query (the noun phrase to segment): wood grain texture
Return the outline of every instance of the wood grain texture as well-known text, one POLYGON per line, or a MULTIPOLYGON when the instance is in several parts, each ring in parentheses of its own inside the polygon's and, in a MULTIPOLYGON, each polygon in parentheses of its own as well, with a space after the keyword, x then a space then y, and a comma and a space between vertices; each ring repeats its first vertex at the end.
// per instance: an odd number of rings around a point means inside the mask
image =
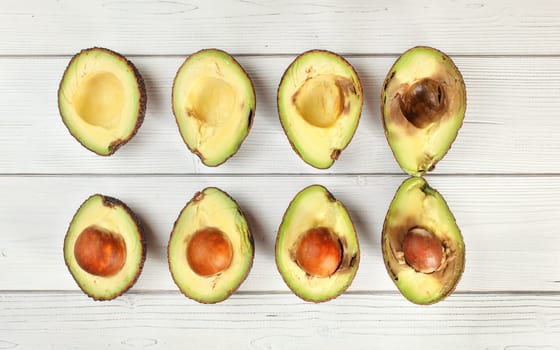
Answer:
POLYGON ((196 349, 415 349, 560 350, 560 286, 558 218, 560 211, 560 5, 549 0, 519 1, 458 0, 390 1, 153 0, 111 0, 89 1, 55 0, 1 0, 0 5, 0 299, 0 349, 166 349, 186 347, 196 349), (390 200, 405 177, 392 156, 381 127, 379 98, 382 81, 398 54, 415 45, 431 45, 451 55, 465 77, 468 93, 467 116, 455 144, 428 179, 447 201, 463 233, 467 249, 466 270, 455 294, 435 306, 419 307, 407 302, 398 292, 384 269, 380 245, 381 228, 390 200), (310 49, 328 49, 344 55, 355 67, 364 85, 365 104, 360 125, 351 144, 331 169, 322 172, 307 165, 292 151, 277 119, 276 90, 283 72, 296 55, 310 49), (220 305, 201 305, 180 295, 167 268, 166 246, 174 220, 193 193, 207 186, 217 186, 230 193, 244 209, 255 238, 256 254, 252 271, 237 293, 220 305), (288 203, 301 188, 314 183, 323 184, 348 207, 359 236, 362 256, 357 276, 349 291, 330 303, 318 304, 304 303, 291 293, 274 267, 275 234, 288 203), (256 83, 257 107, 254 128, 236 156, 218 168, 205 168, 182 142, 170 108, 172 78, 187 54, 212 46, 233 53, 256 83), (71 137, 60 120, 56 104, 58 83, 72 54, 91 46, 105 46, 128 56, 141 71, 149 91, 146 121, 135 138, 110 158, 99 157, 84 149, 71 137), (62 247, 68 224, 80 204, 92 193, 110 194, 126 202, 140 217, 147 229, 148 259, 138 282, 128 293, 111 302, 96 303, 81 293, 64 265, 62 247))
POLYGON ((219 47, 237 54, 259 54, 296 53, 313 48, 332 49, 345 53, 399 53, 412 46, 420 44, 435 46, 454 54, 527 54, 560 54, 560 8, 549 0, 523 1, 445 1, 429 0, 419 4, 408 1, 354 1, 350 4, 337 0, 296 2, 290 1, 251 0, 223 1, 183 0, 168 1, 152 0, 133 1, 121 0, 87 1, 57 0, 3 0, 0 5, 0 31, 3 35, 0 44, 0 55, 59 54, 71 54, 85 46, 106 46, 126 54, 186 54, 208 47, 219 47))
POLYGON ((423 307, 412 305, 396 294, 346 294, 333 301, 322 304, 304 303, 291 294, 261 295, 235 295, 224 303, 215 305, 201 305, 186 299, 178 293, 127 294, 111 302, 96 303, 77 293, 0 293, 0 344, 3 348, 44 349, 144 348, 151 349, 189 348, 198 349, 339 349, 349 347, 359 350, 385 345, 395 349, 425 348, 436 349, 461 349, 554 350, 560 348, 560 297, 543 295, 455 295, 435 306, 423 307))
MULTIPOLYGON (((195 192, 209 186, 220 187, 234 197, 246 214, 255 239, 255 259, 253 268, 240 291, 289 291, 276 270, 274 255, 276 233, 284 212, 294 195, 304 187, 314 183, 322 184, 347 206, 356 227, 361 247, 361 264, 350 291, 394 291, 395 287, 386 272, 383 263, 380 244, 381 227, 389 204, 404 176, 340 176, 165 176, 26 176, 2 177, 0 183, 0 233, 0 290, 78 290, 64 264, 62 251, 64 235, 75 211, 90 194, 99 193, 116 197, 128 204, 140 217, 147 228, 148 255, 143 272, 133 290, 176 290, 167 267, 166 247, 173 224, 182 208, 195 192)), ((560 270, 557 265, 560 242, 557 225, 557 216, 560 211, 560 179, 556 177, 439 176, 429 178, 430 184, 439 191, 447 201, 463 233, 467 254, 465 273, 458 287, 458 291, 539 291, 560 292, 560 270)))
MULTIPOLYGON (((205 167, 183 144, 171 110, 170 97, 173 78, 184 57, 131 57, 145 78, 148 89, 148 109, 145 121, 136 137, 111 157, 100 157, 86 150, 72 138, 62 123, 58 112, 56 95, 59 81, 69 58, 0 58, 0 173, 9 174, 32 173, 75 173, 124 174, 129 173, 174 174, 219 173, 223 174, 276 173, 402 173, 395 161, 385 139, 381 122, 379 103, 381 84, 395 57, 348 57, 355 66, 364 84, 365 105, 360 124, 352 142, 332 168, 326 171, 317 170, 307 165, 292 151, 279 123, 276 107, 276 89, 284 70, 294 57, 239 57, 240 62, 248 71, 256 86, 257 104, 253 129, 237 154, 222 166, 215 168, 205 167)), ((556 130, 560 130, 560 58, 546 57, 487 58, 459 57, 455 60, 464 75, 468 91, 468 106, 465 122, 454 145, 437 167, 437 174, 523 173, 560 174, 560 142, 556 130)))

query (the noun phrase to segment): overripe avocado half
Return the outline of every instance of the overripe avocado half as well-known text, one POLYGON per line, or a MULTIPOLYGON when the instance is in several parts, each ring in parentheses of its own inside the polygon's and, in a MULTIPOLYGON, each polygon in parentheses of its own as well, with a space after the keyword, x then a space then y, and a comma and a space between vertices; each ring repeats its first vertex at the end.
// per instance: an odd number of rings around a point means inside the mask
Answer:
POLYGON ((136 281, 142 269, 146 254, 146 248, 143 230, 136 216, 124 203, 115 198, 99 194, 95 194, 88 198, 80 207, 72 219, 64 241, 64 256, 65 262, 70 272, 82 291, 95 300, 108 300, 116 298, 130 288, 136 281))
POLYGON ((324 187, 320 185, 311 185, 298 193, 291 202, 285 213, 281 224, 279 228, 276 243, 276 261, 279 272, 287 285, 297 296, 307 301, 320 302, 332 299, 343 293, 352 283, 358 268, 360 257, 358 239, 352 221, 344 205, 339 201, 324 187))
POLYGON ((84 49, 72 58, 65 71, 59 86, 58 95, 58 105, 60 114, 64 123, 75 139, 88 149, 100 155, 107 156, 112 154, 133 137, 141 125, 145 114, 147 97, 143 79, 134 65, 123 56, 113 51, 102 48, 84 49))
POLYGON ((465 260, 465 248, 462 235, 451 212, 442 196, 435 190, 431 188, 423 178, 412 178, 404 180, 391 203, 384 222, 382 237, 382 247, 385 264, 390 277, 403 295, 412 302, 418 304, 432 304, 441 300, 453 292, 463 273, 465 260))
POLYGON ((235 154, 248 134, 252 125, 256 104, 255 94, 252 82, 247 74, 236 60, 226 52, 215 49, 206 49, 193 54, 187 58, 176 74, 172 92, 172 102, 173 112, 182 137, 189 150, 197 155, 206 166, 218 166, 235 154))
POLYGON ((314 167, 321 169, 329 168, 351 141, 359 122, 363 103, 363 97, 361 83, 355 70, 345 59, 338 55, 329 51, 313 50, 304 53, 297 57, 289 66, 283 76, 278 89, 277 103, 280 121, 292 147, 302 160, 314 167))
POLYGON ((451 59, 441 51, 428 47, 415 47, 402 54, 391 68, 384 82, 381 97, 381 107, 386 138, 398 163, 404 171, 413 176, 421 176, 427 171, 432 170, 437 162, 442 159, 452 145, 463 122, 466 106, 466 89, 461 73, 451 59))
POLYGON ((254 254, 254 245, 252 236, 245 218, 237 203, 226 193, 217 188, 209 187, 195 194, 182 211, 175 223, 168 245, 168 260, 171 273, 176 284, 185 296, 202 303, 216 303, 224 300, 230 296, 240 285, 244 281, 252 266, 254 254))

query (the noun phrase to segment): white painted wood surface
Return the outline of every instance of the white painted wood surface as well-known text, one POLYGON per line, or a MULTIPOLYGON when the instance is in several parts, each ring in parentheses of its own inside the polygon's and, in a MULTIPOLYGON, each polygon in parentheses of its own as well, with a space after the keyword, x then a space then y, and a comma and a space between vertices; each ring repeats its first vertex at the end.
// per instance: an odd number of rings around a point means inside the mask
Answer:
POLYGON ((550 1, 335 1, 183 1, 141 0, 137 1, 3 0, 0 5, 0 349, 44 349, 157 348, 231 349, 388 348, 542 350, 560 349, 560 230, 557 222, 560 208, 560 6, 550 1), (427 180, 445 197, 464 235, 467 251, 466 270, 455 294, 430 308, 412 305, 400 296, 384 270, 380 247, 381 226, 390 201, 404 177, 393 158, 384 137, 380 120, 379 99, 381 84, 392 62, 404 49, 421 44, 434 46, 451 54, 464 75, 468 90, 467 116, 456 143, 427 180), (344 54, 360 74, 366 99, 362 118, 353 142, 329 171, 318 171, 306 165, 294 154, 281 130, 276 111, 276 87, 285 68, 299 52, 320 47, 344 54), (202 305, 182 297, 172 282, 166 263, 165 248, 174 219, 194 192, 212 184, 229 192, 243 207, 255 236, 256 252, 254 267, 239 291, 221 305, 202 305), (274 238, 284 210, 295 193, 312 182, 325 185, 348 207, 359 235, 362 258, 357 277, 347 293, 331 302, 315 305, 298 300, 285 286, 274 265, 274 238), (256 84, 257 108, 254 127, 239 153, 220 168, 205 168, 183 145, 171 114, 170 95, 173 76, 187 54, 206 47, 218 47, 234 53, 256 84), (142 72, 148 88, 147 117, 137 136, 110 158, 96 157, 72 139, 59 119, 55 93, 64 68, 73 53, 97 44, 126 54, 142 72), (137 212, 148 229, 148 257, 142 275, 131 291, 114 301, 95 303, 80 292, 63 264, 62 247, 64 233, 75 210, 92 192, 117 196, 137 212))
MULTIPOLYGON (((127 203, 142 219, 148 230, 148 259, 134 290, 177 290, 167 269, 166 248, 173 224, 181 210, 194 193, 208 186, 218 186, 233 196, 246 214, 255 239, 255 261, 251 272, 240 290, 249 292, 289 291, 276 270, 274 252, 276 233, 285 210, 295 194, 306 186, 315 183, 323 184, 346 205, 355 224, 361 247, 361 262, 357 276, 350 289, 356 291, 391 291, 395 289, 385 270, 381 254, 381 229, 389 203, 405 176, 313 176, 181 176, 118 176, 25 176, 5 177, 0 186, 0 193, 6 193, 0 206, 0 232, 14 232, 0 237, 0 265, 6 270, 2 284, 4 290, 50 289, 61 290, 76 290, 75 282, 68 275, 61 252, 65 231, 75 211, 86 198, 97 192, 119 198, 127 203)), ((556 227, 560 194, 560 179, 555 177, 433 176, 428 180, 446 199, 463 233, 467 250, 467 262, 463 279, 457 288, 461 291, 527 291, 560 292, 560 270, 557 265, 560 236, 556 227)))
MULTIPOLYGON (((2 113, 0 132, 4 135, 0 140, 0 173, 158 173, 162 174, 211 173, 231 174, 236 173, 402 173, 395 161, 385 139, 382 127, 379 104, 381 86, 386 74, 396 57, 350 57, 358 72, 364 85, 365 105, 360 124, 352 141, 332 168, 326 171, 317 170, 302 162, 291 149, 278 120, 276 102, 276 89, 284 70, 295 56, 281 57, 244 57, 238 58, 255 83, 257 99, 256 114, 253 128, 237 155, 218 168, 206 168, 183 144, 170 107, 172 81, 184 57, 131 57, 145 78, 148 89, 148 105, 146 118, 137 135, 110 158, 100 157, 79 146, 61 122, 57 107, 56 93, 61 76, 70 57, 0 58, 0 106, 2 113)), ((468 91, 467 115, 460 135, 447 155, 437 166, 437 173, 470 174, 493 173, 560 173, 560 167, 560 111, 560 57, 502 57, 498 58, 458 57, 456 62, 464 75, 468 91)))

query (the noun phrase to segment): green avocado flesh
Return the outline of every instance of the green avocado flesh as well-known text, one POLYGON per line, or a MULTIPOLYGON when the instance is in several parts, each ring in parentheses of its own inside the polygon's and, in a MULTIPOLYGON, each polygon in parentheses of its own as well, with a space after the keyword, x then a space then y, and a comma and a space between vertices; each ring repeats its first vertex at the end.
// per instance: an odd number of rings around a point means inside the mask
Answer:
POLYGON ((427 47, 416 47, 407 51, 398 58, 388 73, 383 86, 381 98, 381 107, 386 138, 400 167, 411 176, 421 176, 427 171, 432 170, 437 162, 442 159, 450 148, 462 125, 466 108, 466 88, 460 72, 451 59, 440 51, 427 47))
POLYGON ((65 71, 59 86, 58 97, 59 111, 64 123, 72 135, 86 148, 100 155, 107 156, 112 154, 121 146, 130 140, 143 122, 146 106, 146 93, 143 80, 134 65, 121 55, 107 49, 100 48, 85 49, 72 58, 65 71))
POLYGON ((292 201, 286 211, 278 232, 276 244, 276 261, 279 272, 290 289, 299 297, 307 301, 320 302, 332 299, 343 293, 351 284, 357 271, 360 258, 358 240, 352 221, 344 205, 339 201, 324 187, 319 185, 312 185, 299 192, 292 201), (341 252, 340 264, 330 276, 323 277, 311 275, 304 270, 298 263, 298 248, 304 234, 314 228, 325 228, 331 231, 340 246, 341 252))
POLYGON ((110 300, 122 294, 132 286, 141 272, 146 255, 145 242, 141 227, 133 212, 123 202, 111 197, 95 194, 88 198, 80 207, 72 219, 64 241, 64 259, 69 270, 75 280, 84 293, 96 300, 110 300), (116 255, 124 260, 113 269, 113 271, 109 271, 106 262, 115 259, 116 255), (103 232, 104 238, 95 237, 86 239, 87 232, 92 229, 96 232, 103 232), (112 236, 114 244, 107 240, 107 236, 112 236), (123 250, 118 255, 119 248, 123 250), (112 249, 107 253, 107 249, 112 249))
MULTIPOLYGON (((464 270, 465 254, 465 249, 462 236, 453 216, 445 201, 437 191, 431 188, 423 178, 412 178, 406 179, 398 190, 391 204, 385 219, 382 236, 382 247, 384 260, 388 273, 399 290, 407 299, 416 304, 432 304, 441 300, 453 292, 464 270), (419 229, 431 232, 443 250, 443 257, 436 271, 429 273, 420 272, 413 268, 404 253, 404 239, 411 229, 419 229)), ((410 253, 409 257, 422 252, 418 250, 410 253)))
POLYGON ((279 117, 284 130, 294 150, 305 162, 316 168, 325 169, 330 167, 350 142, 357 127, 360 118, 363 102, 362 87, 357 74, 351 65, 343 57, 327 51, 313 50, 302 54, 293 61, 284 74, 279 86, 277 100, 279 117))
POLYGON ((177 72, 173 86, 172 97, 173 112, 182 137, 189 150, 197 155, 206 166, 218 166, 235 154, 248 134, 252 125, 256 103, 254 88, 250 78, 236 60, 226 52, 214 49, 206 49, 190 55, 177 72))
POLYGON ((184 295, 201 303, 216 303, 224 300, 230 296, 240 285, 244 281, 252 266, 254 254, 254 246, 253 239, 246 220, 241 210, 233 199, 226 193, 217 188, 209 187, 198 193, 189 201, 176 220, 168 245, 168 260, 170 271, 177 286, 184 295), (209 239, 205 242, 197 242, 196 248, 192 247, 195 253, 200 253, 203 249, 197 247, 209 247, 204 253, 202 266, 195 265, 191 266, 193 260, 189 260, 190 245, 195 241, 196 233, 209 229, 215 232, 221 232, 223 236, 222 241, 229 242, 231 260, 226 267, 210 274, 201 274, 200 271, 211 271, 210 265, 214 264, 222 256, 216 255, 218 251, 209 239))

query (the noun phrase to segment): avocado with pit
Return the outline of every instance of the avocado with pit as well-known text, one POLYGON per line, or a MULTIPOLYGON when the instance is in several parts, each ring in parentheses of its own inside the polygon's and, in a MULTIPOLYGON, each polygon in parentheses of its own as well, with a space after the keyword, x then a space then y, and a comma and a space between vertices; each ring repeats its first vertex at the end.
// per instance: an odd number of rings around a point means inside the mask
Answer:
POLYGON ((217 188, 209 187, 195 194, 182 211, 176 221, 168 243, 168 262, 173 279, 180 290, 185 296, 202 303, 216 303, 224 300, 230 296, 240 285, 244 281, 252 266, 254 254, 254 242, 245 217, 237 204, 228 194, 217 188))
POLYGON ((428 47, 414 47, 400 56, 389 71, 383 85, 381 97, 381 107, 386 138, 400 167, 411 176, 422 176, 425 172, 433 170, 437 162, 441 160, 450 148, 462 125, 466 108, 466 88, 460 71, 451 59, 441 51, 428 47))
POLYGON ((143 231, 139 221, 133 212, 122 202, 115 198, 98 194, 94 194, 83 203, 75 214, 69 226, 64 242, 64 256, 65 262, 71 274, 83 292, 95 300, 108 300, 116 298, 130 288, 136 281, 142 269, 146 254, 146 246, 143 231))
POLYGON ((362 109, 363 101, 362 87, 356 71, 344 58, 332 52, 319 50, 313 50, 304 53, 297 57, 286 70, 279 85, 277 97, 278 114, 285 133, 292 147, 302 160, 314 167, 323 169, 330 168, 350 142, 358 125, 362 109))
POLYGON ((206 166, 218 166, 236 153, 251 129, 256 105, 255 93, 251 79, 236 60, 226 52, 215 49, 206 49, 193 54, 188 57, 177 72, 172 89, 172 108, 181 135, 189 150, 198 156, 206 166))
POLYGON ((142 77, 134 65, 123 56, 113 51, 102 48, 84 49, 72 58, 65 71, 59 86, 58 95, 58 105, 60 114, 65 125, 76 140, 89 150, 103 156, 109 156, 133 137, 143 122, 147 100, 145 87, 142 77))
POLYGON ((422 178, 412 177, 402 183, 393 199, 385 219, 382 235, 382 248, 385 265, 389 275, 403 296, 412 302, 418 304, 433 304, 443 299, 452 293, 461 278, 464 269, 465 257, 465 248, 463 238, 454 217, 442 196, 435 190, 422 178))
POLYGON ((311 185, 298 193, 292 201, 286 211, 278 231, 276 243, 276 261, 278 270, 288 287, 301 299, 314 302, 323 302, 334 298, 343 293, 352 283, 358 268, 360 257, 358 239, 351 219, 344 205, 339 201, 324 187, 320 185, 311 185))

